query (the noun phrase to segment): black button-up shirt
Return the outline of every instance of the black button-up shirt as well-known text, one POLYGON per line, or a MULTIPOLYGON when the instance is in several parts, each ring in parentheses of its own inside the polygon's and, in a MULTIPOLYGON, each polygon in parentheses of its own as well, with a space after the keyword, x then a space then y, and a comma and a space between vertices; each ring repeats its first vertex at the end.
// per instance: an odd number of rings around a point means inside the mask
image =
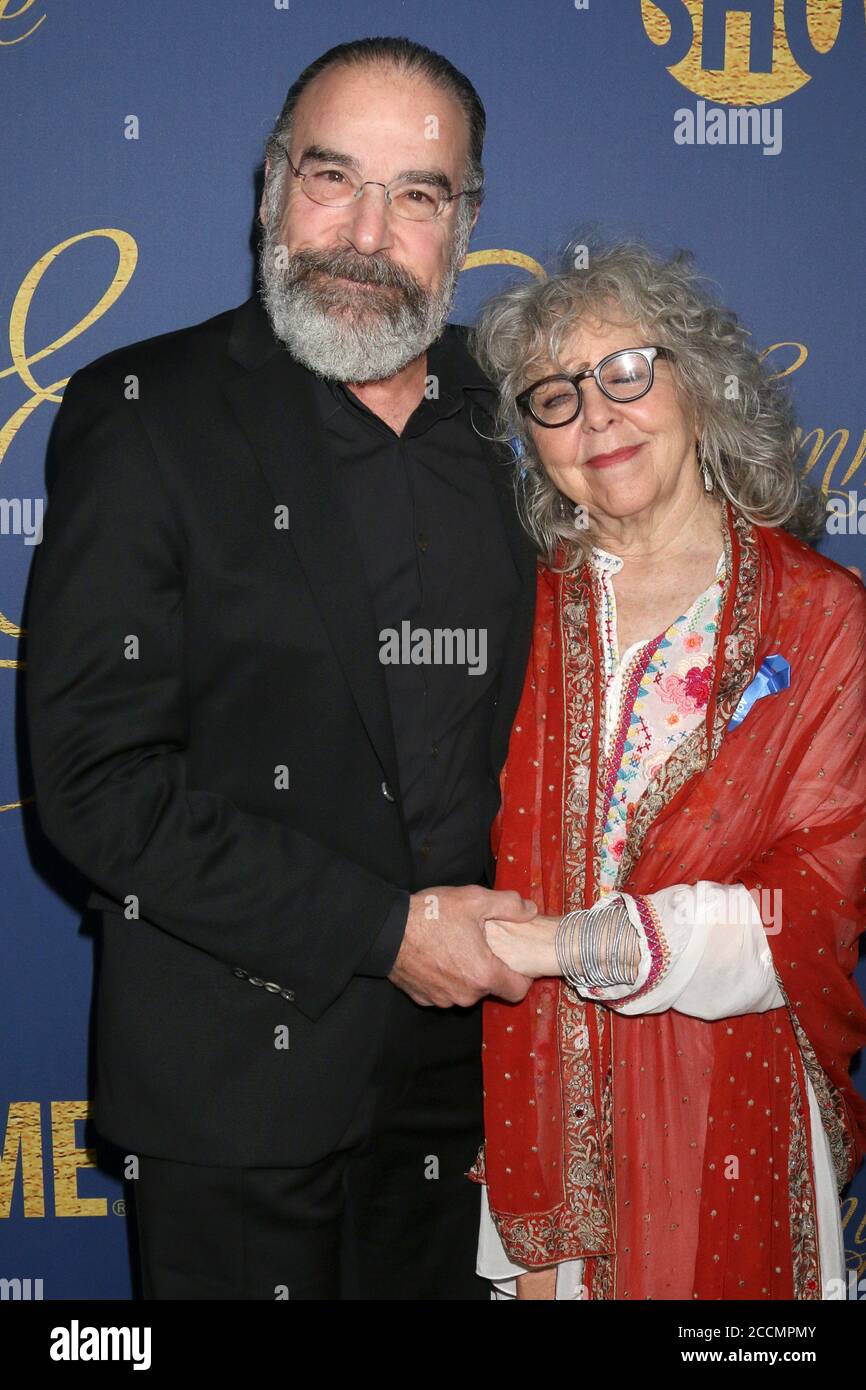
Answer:
MULTIPOLYGON (((483 882, 489 827, 483 820, 484 792, 490 777, 490 734, 504 648, 520 584, 491 478, 491 467, 501 467, 471 421, 488 428, 493 391, 468 352, 461 329, 449 325, 427 354, 428 392, 398 435, 343 384, 314 377, 314 390, 325 441, 337 463, 347 507, 354 521, 378 627, 399 772, 398 794, 414 860, 416 891, 435 885, 483 882)), ((363 965, 363 973, 387 974, 399 949, 408 910, 408 893, 386 922, 363 965)))

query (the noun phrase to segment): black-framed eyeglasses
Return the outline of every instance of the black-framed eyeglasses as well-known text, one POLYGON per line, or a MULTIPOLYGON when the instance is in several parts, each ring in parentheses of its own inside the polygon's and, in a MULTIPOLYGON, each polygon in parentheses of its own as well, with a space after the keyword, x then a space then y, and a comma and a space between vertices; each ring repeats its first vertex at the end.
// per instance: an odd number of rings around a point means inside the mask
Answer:
POLYGON ((656 359, 670 359, 673 355, 668 349, 651 346, 619 350, 604 357, 595 367, 586 369, 573 375, 557 374, 541 379, 516 396, 516 404, 524 412, 528 412, 541 425, 551 428, 567 425, 577 418, 582 404, 581 380, 593 377, 600 390, 607 398, 617 402, 631 402, 639 399, 651 389, 654 379, 654 363, 656 359))
POLYGON ((331 161, 311 160, 302 171, 295 167, 286 150, 286 160, 294 177, 299 180, 303 191, 310 200, 322 206, 337 208, 348 206, 359 198, 368 183, 383 187, 386 203, 398 217, 413 221, 428 221, 436 218, 449 203, 463 196, 476 196, 482 191, 481 186, 451 194, 431 183, 420 179, 399 178, 386 185, 378 181, 369 180, 361 181, 348 169, 331 161))

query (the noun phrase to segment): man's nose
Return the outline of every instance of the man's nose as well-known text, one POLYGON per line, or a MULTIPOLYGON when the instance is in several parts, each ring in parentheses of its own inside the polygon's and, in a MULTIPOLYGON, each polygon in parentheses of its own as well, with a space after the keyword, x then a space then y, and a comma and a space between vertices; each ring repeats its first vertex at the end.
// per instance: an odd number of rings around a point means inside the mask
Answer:
POLYGON ((369 255, 388 248, 391 242, 390 229, 390 210, 385 198, 385 188, 379 183, 367 183, 359 196, 345 209, 344 236, 359 253, 369 255))

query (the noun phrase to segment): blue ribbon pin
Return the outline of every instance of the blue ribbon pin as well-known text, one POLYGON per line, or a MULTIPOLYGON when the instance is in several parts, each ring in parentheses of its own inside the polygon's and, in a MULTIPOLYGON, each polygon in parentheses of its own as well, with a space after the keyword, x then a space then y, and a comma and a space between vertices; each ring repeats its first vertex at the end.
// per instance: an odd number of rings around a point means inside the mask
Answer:
POLYGON ((742 722, 758 699, 775 694, 789 687, 791 669, 787 660, 779 654, 772 654, 764 659, 754 678, 743 694, 729 722, 728 729, 734 728, 742 722))

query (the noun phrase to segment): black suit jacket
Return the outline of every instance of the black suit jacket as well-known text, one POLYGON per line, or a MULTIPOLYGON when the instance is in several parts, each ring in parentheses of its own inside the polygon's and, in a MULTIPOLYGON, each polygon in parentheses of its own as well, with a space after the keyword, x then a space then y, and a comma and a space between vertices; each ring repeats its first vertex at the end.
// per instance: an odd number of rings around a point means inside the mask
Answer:
MULTIPOLYGON (((394 743, 370 596, 334 466, 318 436, 308 376, 276 340, 256 298, 197 325, 118 349, 72 375, 55 423, 50 500, 32 577, 28 621, 26 693, 37 809, 45 834, 95 886, 88 904, 102 908, 102 953, 97 995, 96 1128, 128 1150, 192 1162, 273 1166, 311 1164, 337 1146, 370 1077, 393 984, 357 970, 396 902, 413 885, 410 852, 400 807, 394 743), (275 1047, 275 1028, 289 1025, 289 1049, 275 1047), (289 527, 274 525, 278 508, 288 508, 289 527)), ((534 556, 515 515, 510 474, 501 450, 490 449, 490 468, 522 586, 490 744, 489 818, 499 806, 498 782, 527 660, 534 601, 534 556)))

